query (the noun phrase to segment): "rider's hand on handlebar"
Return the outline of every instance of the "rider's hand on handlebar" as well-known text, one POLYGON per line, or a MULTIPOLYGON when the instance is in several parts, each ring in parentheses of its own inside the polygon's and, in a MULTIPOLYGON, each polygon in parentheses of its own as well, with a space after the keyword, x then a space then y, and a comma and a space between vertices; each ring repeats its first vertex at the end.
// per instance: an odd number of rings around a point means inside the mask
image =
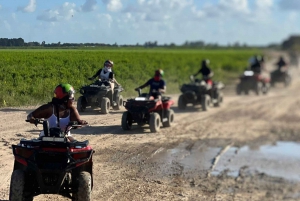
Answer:
POLYGON ((95 78, 92 77, 90 78, 87 79, 89 80, 93 80, 95 78))
POLYGON ((135 91, 138 91, 142 88, 137 87, 139 88, 135 88, 135 91))
POLYGON ((88 125, 88 122, 84 120, 81 120, 77 122, 81 125, 88 125))

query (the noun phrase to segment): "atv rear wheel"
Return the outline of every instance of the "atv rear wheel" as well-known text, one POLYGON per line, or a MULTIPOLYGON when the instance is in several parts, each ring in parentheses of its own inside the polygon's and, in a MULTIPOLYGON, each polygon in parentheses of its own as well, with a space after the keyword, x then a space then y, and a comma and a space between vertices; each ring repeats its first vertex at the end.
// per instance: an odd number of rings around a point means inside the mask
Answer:
POLYGON ((33 200, 33 196, 28 197, 24 197, 24 193, 25 177, 24 171, 20 170, 14 170, 11 176, 10 189, 9 200, 12 201, 31 201, 33 200))
POLYGON ((101 106, 101 113, 104 114, 108 114, 109 112, 110 105, 110 101, 109 98, 105 97, 103 99, 102 97, 101 106))
POLYGON ((92 180, 91 176, 89 172, 82 171, 78 176, 78 178, 73 178, 76 179, 77 179, 78 185, 78 189, 76 193, 74 193, 73 200, 76 201, 90 201, 91 199, 92 184, 92 180))
POLYGON ((151 133, 152 132, 158 132, 160 130, 160 126, 161 120, 160 115, 157 113, 155 112, 150 114, 150 118, 149 123, 151 133))
POLYGON ((182 110, 186 109, 186 106, 187 104, 185 100, 183 95, 180 95, 178 101, 178 107, 181 111, 182 110))
POLYGON ((123 130, 131 130, 132 126, 132 119, 131 112, 130 114, 127 110, 126 112, 124 112, 122 116, 121 125, 123 130))
POLYGON ((165 118, 167 118, 167 121, 163 122, 163 127, 170 127, 172 124, 174 120, 174 111, 171 109, 167 109, 169 110, 165 110, 165 118))
POLYGON ((201 103, 202 109, 203 111, 207 111, 209 106, 210 106, 210 99, 209 95, 204 95, 202 98, 201 103))
POLYGON ((77 101, 77 110, 80 112, 84 112, 86 110, 86 106, 87 104, 86 99, 82 96, 80 96, 77 101))
POLYGON ((118 97, 117 96, 115 101, 117 105, 112 108, 115 110, 120 110, 123 105, 123 97, 124 96, 120 95, 118 97))

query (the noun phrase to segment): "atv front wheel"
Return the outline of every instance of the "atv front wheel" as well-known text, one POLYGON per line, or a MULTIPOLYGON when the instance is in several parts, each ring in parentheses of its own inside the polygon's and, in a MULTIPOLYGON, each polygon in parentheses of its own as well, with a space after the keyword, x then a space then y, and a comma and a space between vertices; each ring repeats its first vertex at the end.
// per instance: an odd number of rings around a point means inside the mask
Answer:
POLYGON ((89 172, 82 171, 78 176, 78 178, 74 178, 72 179, 77 179, 78 184, 78 188, 76 193, 74 193, 74 201, 90 201, 91 199, 92 184, 92 180, 91 176, 89 172))
POLYGON ((11 176, 10 189, 9 200, 12 201, 31 201, 33 200, 33 196, 27 197, 24 196, 25 175, 22 170, 14 170, 11 176))
POLYGON ((291 82, 291 76, 290 75, 286 75, 284 81, 284 83, 285 87, 289 86, 291 82))
POLYGON ((108 114, 109 112, 110 105, 110 101, 109 98, 105 97, 103 99, 102 97, 101 106, 101 113, 104 114, 108 114))
POLYGON ((240 85, 239 83, 236 87, 236 93, 237 95, 241 95, 242 91, 241 83, 240 85))
POLYGON ((150 114, 150 118, 149 123, 151 133, 152 132, 158 132, 160 130, 160 126, 161 120, 160 115, 157 113, 155 112, 150 114))
POLYGON ((178 101, 178 107, 181 111, 182 110, 186 109, 186 106, 187 104, 185 100, 183 95, 180 95, 178 101))
POLYGON ((121 125, 123 130, 131 130, 132 126, 132 119, 131 112, 130 114, 127 110, 126 112, 124 112, 122 116, 121 125))
POLYGON ((201 103, 202 109, 203 111, 207 111, 209 106, 210 106, 210 99, 209 95, 204 95, 202 98, 201 103))
POLYGON ((86 99, 82 96, 80 96, 77 101, 77 110, 80 112, 84 112, 86 110, 86 106, 87 104, 86 99))
POLYGON ((119 95, 116 99, 115 101, 117 105, 112 108, 115 110, 120 110, 123 105, 123 96, 121 95, 119 95))
POLYGON ((216 97, 216 102, 214 103, 214 107, 219 107, 223 101, 223 93, 219 92, 217 92, 216 97))
POLYGON ((167 121, 163 122, 163 127, 170 127, 174 120, 174 111, 171 109, 169 109, 165 111, 165 118, 167 118, 167 121))

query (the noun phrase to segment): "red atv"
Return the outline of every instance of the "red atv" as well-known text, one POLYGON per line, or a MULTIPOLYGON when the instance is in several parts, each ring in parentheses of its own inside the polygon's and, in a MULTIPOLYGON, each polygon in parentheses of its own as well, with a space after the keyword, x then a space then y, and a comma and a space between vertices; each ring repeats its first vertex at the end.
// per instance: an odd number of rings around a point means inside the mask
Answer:
POLYGON ((174 120, 174 111, 170 108, 175 102, 169 97, 162 96, 162 99, 155 99, 151 100, 146 93, 141 94, 141 90, 138 90, 139 96, 133 99, 129 99, 126 101, 124 101, 124 107, 128 110, 123 113, 121 123, 123 130, 131 130, 133 122, 139 125, 149 124, 150 130, 152 132, 158 132, 160 129, 161 123, 163 127, 170 127, 174 120))
POLYGON ((88 141, 80 142, 77 141, 69 142, 66 136, 67 133, 73 128, 81 127, 81 125, 77 125, 76 122, 71 122, 63 133, 59 127, 51 128, 48 127, 48 121, 37 120, 36 124, 43 124, 43 129, 45 136, 37 139, 30 140, 22 139, 18 145, 12 145, 13 154, 15 155, 14 168, 11 177, 9 200, 20 201, 32 201, 34 197, 40 194, 59 194, 72 200, 85 201, 91 200, 91 193, 93 185, 93 177, 92 171, 93 165, 92 156, 94 152, 91 146, 88 145, 88 141))
POLYGON ((249 91, 253 91, 258 95, 262 92, 263 94, 267 94, 269 90, 270 86, 270 79, 261 75, 260 73, 256 73, 253 71, 249 70, 245 70, 243 74, 239 77, 240 79, 240 81, 236 87, 236 91, 237 95, 241 95, 241 94, 243 91, 246 95, 249 94, 249 91))

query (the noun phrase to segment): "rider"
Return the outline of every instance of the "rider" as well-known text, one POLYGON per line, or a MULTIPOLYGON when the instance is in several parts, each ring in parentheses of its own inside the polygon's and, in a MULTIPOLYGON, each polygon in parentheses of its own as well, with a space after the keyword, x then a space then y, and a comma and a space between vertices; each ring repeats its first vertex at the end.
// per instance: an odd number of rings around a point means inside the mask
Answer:
POLYGON ((262 70, 262 65, 264 61, 260 59, 260 57, 256 55, 255 56, 251 58, 250 63, 250 70, 251 70, 255 73, 256 73, 260 74, 262 70))
MULTIPOLYGON (((52 101, 39 107, 32 112, 28 114, 27 119, 31 123, 35 123, 35 119, 46 119, 49 123, 49 128, 57 127, 57 114, 59 114, 59 125, 62 130, 64 130, 70 121, 77 121, 79 125, 84 125, 89 124, 85 120, 81 120, 80 116, 76 108, 73 104, 75 100, 74 94, 75 92, 74 88, 69 84, 59 84, 54 91, 54 96, 52 99, 52 101)), ((66 137, 71 141, 75 140, 69 132, 66 137)), ((44 132, 40 132, 40 137, 44 136, 44 132)))
POLYGON ((161 69, 159 69, 155 71, 154 77, 150 79, 144 84, 140 86, 135 89, 136 91, 145 87, 150 86, 149 95, 151 100, 152 99, 161 99, 161 94, 166 92, 166 84, 164 80, 162 78, 164 75, 164 71, 161 69))
POLYGON ((279 70, 283 69, 281 68, 287 65, 287 62, 285 61, 283 56, 280 56, 278 61, 275 65, 279 68, 277 70, 281 71, 279 70))
POLYGON ((213 73, 209 66, 210 60, 206 59, 202 60, 201 64, 201 68, 199 70, 196 74, 193 75, 196 76, 199 74, 202 74, 203 79, 205 80, 208 85, 212 86, 213 83, 211 79, 213 77, 213 73))
POLYGON ((110 91, 112 92, 111 101, 114 105, 116 103, 113 101, 113 97, 115 84, 118 85, 120 85, 115 78, 112 69, 114 62, 110 60, 106 60, 104 63, 104 64, 103 68, 100 69, 91 77, 87 79, 91 80, 95 79, 98 75, 98 78, 102 81, 104 81, 104 83, 108 83, 110 86, 112 90, 110 91))

